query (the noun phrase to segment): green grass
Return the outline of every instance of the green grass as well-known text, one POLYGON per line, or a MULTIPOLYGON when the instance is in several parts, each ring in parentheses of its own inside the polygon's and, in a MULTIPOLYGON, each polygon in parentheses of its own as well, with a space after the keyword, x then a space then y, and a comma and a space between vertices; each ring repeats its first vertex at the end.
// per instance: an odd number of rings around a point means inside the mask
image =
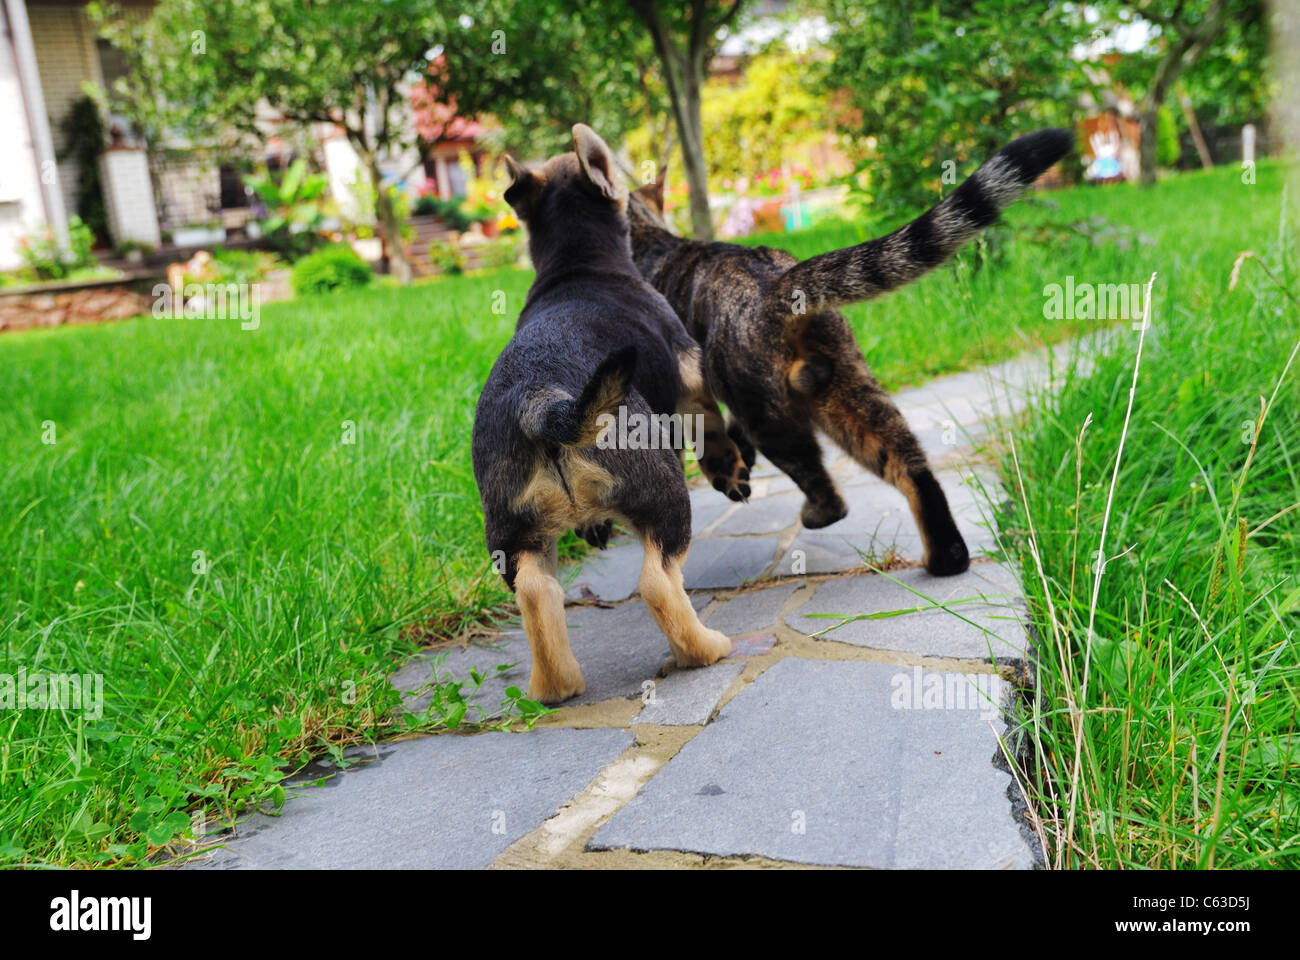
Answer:
MULTIPOLYGON (((257 331, 241 331, 238 321, 140 319, 122 324, 0 335, 0 672, 102 673, 105 713, 95 720, 73 711, 0 709, 0 864, 142 863, 180 833, 195 810, 218 822, 262 799, 278 799, 282 772, 350 740, 402 732, 385 676, 423 640, 457 634, 509 600, 486 558, 468 447, 477 394, 520 309, 531 273, 506 270, 401 289, 379 284, 363 291, 266 306, 257 331), (346 420, 355 425, 356 444, 344 443, 346 420)), ((1078 190, 1014 208, 1000 238, 898 295, 848 311, 873 368, 891 389, 1069 335, 1090 324, 1042 318, 1042 284, 1069 269, 1082 277, 1142 276, 1156 254, 1060 234, 1043 225, 1105 212, 1137 222, 1144 203, 1159 216, 1167 243, 1191 259, 1209 236, 1214 257, 1191 269, 1222 271, 1223 252, 1259 240, 1267 218, 1207 222, 1199 187, 1179 180, 1146 199, 1116 191, 1078 190)), ((778 240, 802 256, 880 231, 834 224, 778 240)), ((1276 175, 1264 170, 1258 192, 1275 209, 1276 175)), ((1203 324, 1203 303, 1178 300, 1203 324)), ((1256 362, 1278 366, 1271 347, 1256 362)))
POLYGON ((258 331, 241 331, 239 321, 141 319, 127 323, 0 337, 0 434, 3 438, 0 671, 103 673, 104 715, 97 722, 67 710, 0 711, 0 856, 12 862, 69 864, 139 858, 162 841, 168 816, 202 805, 210 822, 277 791, 279 768, 352 736, 381 734, 391 727, 393 700, 384 676, 426 633, 454 633, 505 598, 486 563, 469 453, 469 429, 479 389, 520 308, 530 277, 514 271, 407 289, 382 289, 267 306, 258 331), (495 290, 505 293, 505 313, 492 312, 495 290), (355 424, 355 444, 344 444, 345 420, 355 424))
MULTIPOLYGON (((1242 185, 1233 169, 1183 176, 1149 193, 1123 187, 1107 191, 1112 217, 1150 234, 1157 244, 1132 252, 1111 270, 1081 271, 1071 259, 1056 272, 1099 283, 1141 281, 1158 270, 1154 305, 1112 501, 1110 487, 1125 421, 1139 333, 1129 331, 1089 375, 1065 374, 1055 391, 1034 404, 1002 466, 1015 503, 1002 529, 1019 557, 1040 640, 1037 692, 1027 719, 1035 759, 1025 777, 1053 864, 1067 867, 1300 867, 1300 733, 1297 716, 1300 664, 1294 643, 1300 622, 1300 508, 1300 453, 1300 363, 1283 372, 1300 336, 1294 216, 1282 218, 1281 169, 1267 165, 1254 186, 1242 185), (1227 290, 1235 256, 1249 247, 1277 274, 1284 292, 1248 261, 1235 291, 1227 290), (1109 501, 1104 570, 1093 610, 1096 557, 1109 501), (1261 407, 1277 390, 1260 430, 1261 407)), ((1069 208, 1078 194, 1060 198, 1069 208)))

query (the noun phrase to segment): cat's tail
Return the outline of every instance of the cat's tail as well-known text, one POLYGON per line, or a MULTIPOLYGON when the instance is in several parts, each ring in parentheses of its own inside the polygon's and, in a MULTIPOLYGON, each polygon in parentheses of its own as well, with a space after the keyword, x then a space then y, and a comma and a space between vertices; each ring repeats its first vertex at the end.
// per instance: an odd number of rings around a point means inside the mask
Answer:
POLYGON ((1017 138, 980 167, 953 192, 920 217, 888 235, 858 245, 816 256, 791 267, 780 279, 773 292, 798 313, 868 300, 910 283, 947 260, 981 230, 991 224, 1034 180, 1071 150, 1074 136, 1066 129, 1049 129, 1017 138))

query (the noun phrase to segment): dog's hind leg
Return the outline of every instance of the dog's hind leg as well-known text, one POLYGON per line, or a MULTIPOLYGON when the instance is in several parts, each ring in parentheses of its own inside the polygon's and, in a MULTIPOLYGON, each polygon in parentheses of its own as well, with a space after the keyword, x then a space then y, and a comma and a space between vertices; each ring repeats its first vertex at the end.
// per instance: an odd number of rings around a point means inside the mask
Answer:
POLYGON ((556 562, 553 545, 547 552, 522 551, 516 555, 515 593, 532 653, 532 668, 528 688, 529 696, 544 703, 556 703, 585 692, 585 680, 570 647, 564 613, 564 591, 556 576, 556 562))
POLYGON ((726 635, 703 625, 683 586, 682 566, 686 557, 685 548, 677 553, 667 553, 650 530, 643 533, 644 561, 639 583, 641 596, 667 638, 676 663, 680 667, 708 666, 731 653, 731 641, 726 635))
POLYGON ((969 567, 969 551, 953 519, 946 498, 918 442, 899 410, 862 364, 840 371, 832 385, 816 400, 818 424, 858 462, 897 488, 907 499, 924 544, 923 564, 930 573, 939 576, 959 574, 969 567))

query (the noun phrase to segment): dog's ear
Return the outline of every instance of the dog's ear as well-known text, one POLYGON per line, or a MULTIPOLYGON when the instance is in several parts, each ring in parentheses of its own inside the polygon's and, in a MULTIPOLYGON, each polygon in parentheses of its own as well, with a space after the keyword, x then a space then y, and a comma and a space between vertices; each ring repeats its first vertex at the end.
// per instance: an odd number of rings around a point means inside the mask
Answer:
POLYGON ((622 186, 621 179, 616 175, 614 158, 608 146, 591 128, 583 124, 575 124, 572 130, 574 149, 583 172, 587 179, 609 199, 617 203, 626 199, 626 188, 622 186))
POLYGON ((666 176, 666 167, 662 167, 654 180, 639 187, 636 192, 654 211, 662 215, 664 207, 664 188, 666 176))
POLYGON ((528 218, 531 208, 545 181, 542 176, 521 165, 510 154, 504 154, 504 160, 512 181, 503 196, 507 203, 523 218, 528 218))

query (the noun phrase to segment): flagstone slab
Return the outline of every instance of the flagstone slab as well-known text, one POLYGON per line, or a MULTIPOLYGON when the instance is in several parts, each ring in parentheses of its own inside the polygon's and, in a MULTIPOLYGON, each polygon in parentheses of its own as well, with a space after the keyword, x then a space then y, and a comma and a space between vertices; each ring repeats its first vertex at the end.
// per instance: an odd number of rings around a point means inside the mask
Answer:
POLYGON ((692 544, 683 572, 686 589, 730 589, 738 587, 759 577, 772 564, 780 539, 773 537, 737 537, 733 538, 709 538, 696 541, 692 544))
POLYGON ((640 713, 632 722, 671 725, 701 725, 707 722, 723 696, 744 668, 744 663, 725 660, 708 667, 673 671, 667 677, 657 681, 643 696, 644 705, 640 713))
MULTIPOLYGON (((675 850, 722 856, 759 856, 808 864, 879 868, 1031 868, 1035 854, 1014 815, 1008 792, 1015 789, 1010 774, 994 765, 999 749, 994 733, 1006 730, 1001 715, 978 706, 931 709, 894 706, 913 681, 910 671, 883 664, 789 658, 775 664, 724 706, 716 720, 692 739, 589 842, 590 849, 675 850)), ((1003 680, 988 676, 998 699, 1010 695, 1003 680)), ((972 682, 958 673, 958 690, 972 682)))
POLYGON ((291 798, 277 817, 256 814, 238 827, 238 834, 224 849, 186 867, 233 869, 486 869, 505 848, 545 821, 635 741, 630 731, 618 729, 538 729, 524 733, 488 733, 471 736, 443 735, 383 744, 378 759, 340 772, 320 786, 288 788, 291 798))
POLYGON ((744 634, 773 626, 778 622, 781 609, 794 592, 804 584, 803 580, 780 583, 774 586, 742 593, 733 597, 708 614, 705 620, 706 625, 732 636, 744 634))
POLYGON ((796 491, 769 495, 764 497, 754 497, 730 514, 714 531, 714 536, 726 536, 779 533, 799 521, 801 508, 804 501, 802 493, 796 491))
POLYGON ((627 599, 637 592, 644 553, 639 542, 627 541, 601 550, 593 550, 575 575, 568 569, 561 575, 569 587, 566 595, 571 599, 584 599, 584 585, 596 598, 609 602, 616 602, 627 599), (570 575, 574 575, 572 581, 567 580, 570 575))
POLYGON ((819 585, 811 597, 785 619, 788 626, 811 636, 825 630, 820 639, 928 656, 973 659, 1022 660, 1028 643, 1015 575, 997 564, 978 564, 957 577, 934 577, 920 569, 899 570, 886 575, 864 575, 827 581, 819 585), (948 603, 950 610, 934 609, 877 619, 864 619, 843 623, 836 617, 907 610, 933 603, 948 603), (835 617, 812 616, 827 613, 835 617))
MULTIPOLYGON (((564 702, 561 707, 578 706, 617 697, 629 698, 642 695, 646 684, 655 682, 671 650, 644 602, 637 601, 612 608, 572 607, 565 610, 571 646, 588 686, 583 694, 564 702)), ((422 654, 411 660, 389 680, 399 691, 413 691, 431 680, 435 671, 440 677, 448 674, 463 680, 474 667, 489 675, 473 702, 495 711, 504 699, 506 687, 513 685, 526 689, 532 659, 526 635, 522 630, 504 633, 491 644, 470 644, 422 654), (497 664, 516 664, 509 671, 497 672, 497 664), (435 656, 446 653, 445 661, 436 665, 435 656)), ((427 692, 408 699, 407 708, 415 711, 427 707, 430 697, 427 692)), ((712 598, 708 595, 694 595, 690 599, 697 610, 703 609, 712 598)))

